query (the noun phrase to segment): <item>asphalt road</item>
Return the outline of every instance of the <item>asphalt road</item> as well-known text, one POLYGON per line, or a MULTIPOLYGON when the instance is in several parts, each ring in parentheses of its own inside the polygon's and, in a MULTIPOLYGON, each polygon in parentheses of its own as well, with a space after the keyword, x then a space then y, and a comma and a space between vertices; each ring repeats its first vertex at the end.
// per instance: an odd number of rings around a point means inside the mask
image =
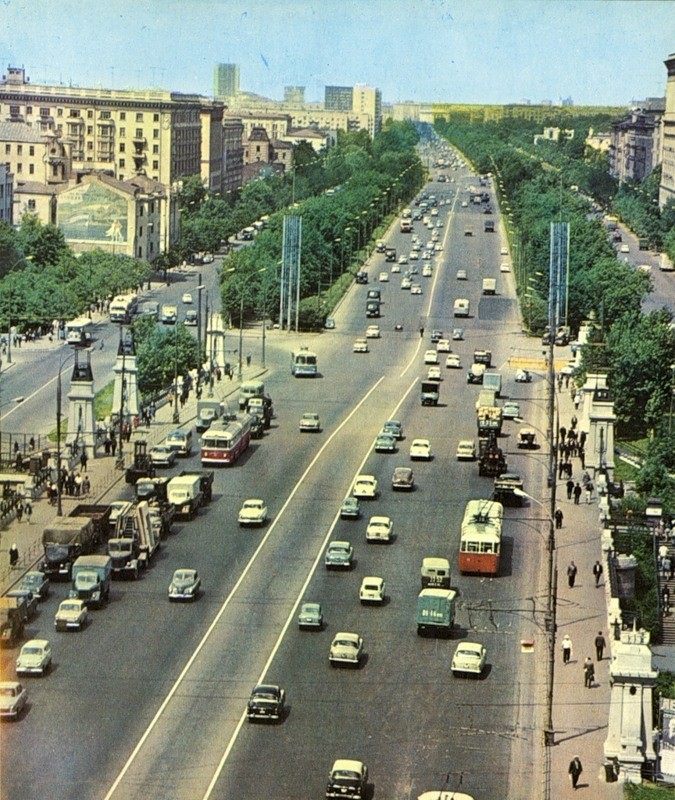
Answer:
MULTIPOLYGON (((320 798, 334 758, 359 758, 368 764, 377 799, 408 797, 446 785, 480 797, 506 796, 505 786, 536 787, 542 689, 534 656, 520 654, 520 639, 542 637, 544 599, 540 573, 548 522, 539 506, 507 511, 501 573, 494 581, 457 574, 458 527, 467 499, 491 495, 491 479, 478 477, 477 464, 456 462, 454 452, 459 438, 475 438, 475 388, 464 379, 475 347, 491 347, 494 365, 503 370, 506 395, 520 398, 526 422, 543 432, 545 382, 538 375, 530 385, 516 385, 505 364, 509 356, 533 349, 521 337, 510 274, 499 273, 500 234, 483 234, 481 209, 462 207, 455 191, 470 181, 456 172, 456 184, 432 184, 431 192, 457 200, 448 218, 446 205, 439 209, 445 246, 431 278, 418 278, 425 292, 418 298, 399 288, 399 275, 383 284, 382 339, 370 341, 369 354, 352 354, 353 340, 366 326, 365 286, 355 286, 336 314, 337 330, 300 339, 318 352, 320 378, 292 379, 287 355, 299 339, 278 331, 269 336, 267 385, 278 413, 271 430, 230 469, 217 471, 213 503, 194 521, 176 526, 150 570, 137 583, 115 582, 111 606, 96 613, 83 633, 54 634, 53 614, 68 587, 59 584, 26 635, 52 639, 55 670, 45 679, 30 680, 31 707, 19 724, 3 726, 2 797, 117 798, 320 798), (461 602, 455 639, 421 639, 415 633, 415 609, 421 559, 427 555, 448 555, 461 602), (465 328, 465 341, 453 343, 465 369, 444 371, 439 407, 420 407, 418 379, 426 372, 421 361, 433 326, 448 332, 458 323, 465 328), (289 711, 280 725, 250 725, 243 717, 250 688, 263 678, 286 688, 289 711), (449 661, 459 639, 479 641, 488 647, 488 668, 482 680, 452 679, 449 661), (360 670, 330 669, 327 649, 336 630, 356 631, 364 638, 366 656, 360 670), (394 466, 410 464, 407 447, 416 435, 431 438, 434 460, 414 465, 417 487, 411 494, 393 493, 389 483, 394 466), (361 521, 337 520, 339 505, 359 471, 378 477, 380 497, 364 505, 361 521), (194 604, 170 604, 165 593, 174 568, 193 565, 200 570, 205 591, 194 604), (321 557, 330 538, 349 538, 356 549, 356 564, 349 573, 326 572, 321 557), (264 496, 272 519, 262 530, 239 530, 235 518, 242 499, 264 496), (406 436, 395 455, 373 454, 371 444, 385 419, 402 419, 406 436), (397 536, 391 545, 365 545, 365 525, 371 513, 391 515, 397 536), (322 632, 301 632, 296 627, 297 603, 304 598, 322 603, 327 624, 322 632), (387 601, 383 607, 361 607, 357 592, 363 575, 379 575, 387 581, 387 601), (303 411, 318 411, 324 428, 320 434, 299 434, 298 421, 303 411), (456 323, 451 305, 458 295, 471 298, 472 318, 456 323), (498 296, 481 297, 481 278, 498 277, 498 296), (470 272, 466 284, 454 278, 459 266, 470 272), (468 220, 475 236, 462 236, 468 220)), ((546 452, 518 453, 514 443, 518 423, 510 422, 501 441, 508 454, 510 470, 521 473, 532 496, 542 498, 546 466, 546 452)), ((376 254, 370 268, 371 280, 389 266, 376 254)), ((395 232, 391 238, 401 253, 411 237, 395 232)), ((2 651, 3 674, 7 674, 14 652, 2 651)))

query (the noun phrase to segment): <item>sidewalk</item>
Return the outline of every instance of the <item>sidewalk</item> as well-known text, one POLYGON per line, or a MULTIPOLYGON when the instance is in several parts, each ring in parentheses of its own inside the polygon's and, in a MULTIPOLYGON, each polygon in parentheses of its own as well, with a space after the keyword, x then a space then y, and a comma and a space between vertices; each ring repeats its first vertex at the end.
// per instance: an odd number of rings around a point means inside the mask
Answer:
MULTIPOLYGON (((557 622, 553 706, 553 723, 556 744, 550 749, 550 797, 556 799, 578 795, 600 800, 618 800, 622 795, 622 784, 605 782, 603 745, 607 735, 610 696, 609 673, 613 636, 607 625, 608 587, 603 574, 597 589, 592 571, 596 559, 602 561, 600 538, 602 530, 598 509, 597 492, 593 494, 592 502, 587 505, 585 491, 577 504, 567 498, 566 477, 556 483, 556 506, 564 513, 562 529, 556 530, 557 579, 557 622), (575 793, 572 787, 568 770, 570 762, 578 754, 584 768, 575 793), (583 662, 589 656, 595 667, 595 682, 593 688, 584 688, 583 662), (566 633, 572 641, 572 654, 569 664, 563 664, 561 644, 566 633), (607 644, 602 661, 597 662, 594 640, 600 630, 607 644), (578 569, 573 589, 568 586, 567 568, 572 560, 578 569)), ((561 425, 569 429, 574 407, 568 391, 564 389, 557 394, 561 425)), ((578 458, 573 458, 573 480, 581 482, 583 471, 578 458)))
MULTIPOLYGON (((25 515, 21 523, 15 517, 0 530, 0 594, 4 593, 20 580, 24 573, 35 566, 42 556, 41 538, 43 529, 56 515, 56 507, 49 504, 45 494, 32 502, 33 512, 29 523, 25 515), (19 553, 19 563, 13 570, 9 568, 9 548, 16 543, 19 553)), ((116 456, 103 456, 103 448, 99 448, 98 456, 88 460, 87 471, 91 484, 89 495, 77 497, 62 494, 62 509, 65 517, 78 503, 94 503, 121 481, 124 486, 124 470, 116 469, 116 456)), ((191 424, 196 417, 197 400, 193 390, 184 407, 179 409, 180 421, 177 425, 173 423, 173 408, 167 404, 158 409, 155 419, 149 428, 141 426, 134 433, 129 443, 124 443, 124 462, 126 467, 133 461, 133 443, 135 439, 145 439, 151 446, 163 440, 170 431, 178 427, 191 424)), ((236 377, 232 380, 225 379, 214 382, 214 399, 223 400, 238 392, 239 382, 236 377)), ((258 364, 243 368, 242 381, 257 377, 265 372, 258 364)), ((201 399, 207 399, 207 389, 201 399)))

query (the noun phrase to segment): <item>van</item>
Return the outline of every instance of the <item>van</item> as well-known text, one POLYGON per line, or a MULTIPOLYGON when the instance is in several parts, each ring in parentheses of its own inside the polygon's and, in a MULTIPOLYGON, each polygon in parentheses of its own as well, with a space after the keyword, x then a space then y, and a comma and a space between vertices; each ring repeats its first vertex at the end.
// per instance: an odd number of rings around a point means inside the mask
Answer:
POLYGON ((430 557, 425 557, 422 562, 421 571, 421 582, 422 588, 439 588, 450 589, 450 564, 448 560, 444 558, 430 557))
POLYGON ((178 429, 171 432, 166 439, 165 444, 173 450, 180 456, 187 457, 191 455, 192 451, 192 445, 193 439, 191 430, 178 430, 178 429))
POLYGON ((482 283, 482 295, 496 295, 496 278, 483 278, 482 283))
POLYGON ((264 385, 263 381, 257 380, 242 383, 240 387, 239 400, 239 408, 242 410, 247 407, 249 399, 253 397, 260 397, 264 395, 264 385))
POLYGON ((457 298, 454 303, 454 317, 468 317, 470 310, 470 303, 468 299, 464 298, 457 298))

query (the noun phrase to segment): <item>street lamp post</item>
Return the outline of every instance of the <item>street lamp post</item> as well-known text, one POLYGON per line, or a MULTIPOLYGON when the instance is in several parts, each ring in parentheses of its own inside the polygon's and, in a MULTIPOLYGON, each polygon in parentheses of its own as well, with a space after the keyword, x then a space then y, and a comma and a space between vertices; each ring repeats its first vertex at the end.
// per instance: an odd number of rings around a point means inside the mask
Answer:
POLYGON ((670 437, 672 430, 673 398, 674 393, 675 395, 675 363, 670 365, 671 374, 670 391, 669 418, 668 432, 670 437))
POLYGON ((205 288, 201 281, 202 276, 200 272, 198 275, 198 286, 196 287, 198 292, 197 326, 198 357, 198 375, 201 371, 202 363, 202 342, 201 338, 202 318, 201 310, 202 306, 202 292, 205 288))
POLYGON ((56 424, 57 446, 56 462, 57 476, 56 484, 57 488, 57 516, 62 516, 62 482, 61 459, 61 421, 62 399, 62 383, 61 378, 62 370, 68 360, 74 357, 75 353, 74 351, 63 357, 59 365, 57 377, 56 408, 56 424))
POLYGON ((174 425, 180 423, 178 396, 178 325, 176 321, 174 331, 174 367, 173 404, 173 412, 172 421, 174 425))

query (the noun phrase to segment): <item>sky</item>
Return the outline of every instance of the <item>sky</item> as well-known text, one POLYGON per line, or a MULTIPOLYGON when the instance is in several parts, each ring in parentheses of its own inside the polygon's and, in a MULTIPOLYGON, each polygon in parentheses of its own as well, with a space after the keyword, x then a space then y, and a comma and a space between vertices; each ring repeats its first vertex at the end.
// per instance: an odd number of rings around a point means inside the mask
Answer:
POLYGON ((575 105, 625 105, 634 100, 665 95, 666 78, 664 59, 675 50, 675 0, 247 0, 0 0, 0 75, 9 65, 24 67, 32 82, 106 88, 158 88, 213 96, 213 68, 218 62, 239 64, 241 89, 282 100, 284 85, 305 85, 307 101, 324 100, 324 85, 366 84, 380 88, 384 102, 514 103, 526 99, 533 102, 571 97, 575 105))

